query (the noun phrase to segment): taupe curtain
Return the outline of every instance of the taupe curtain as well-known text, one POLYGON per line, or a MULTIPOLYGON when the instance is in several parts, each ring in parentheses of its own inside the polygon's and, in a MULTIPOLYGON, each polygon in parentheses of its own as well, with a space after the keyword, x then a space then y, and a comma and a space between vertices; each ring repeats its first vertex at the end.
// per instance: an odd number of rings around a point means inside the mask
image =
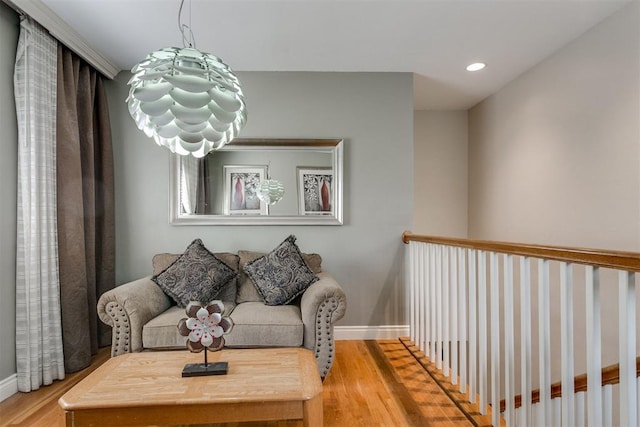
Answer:
POLYGON ((75 372, 90 365, 92 354, 96 353, 99 347, 110 344, 110 330, 98 320, 96 306, 98 296, 115 286, 115 239, 113 161, 110 126, 107 101, 103 85, 103 77, 94 69, 65 47, 58 45, 57 100, 57 201, 59 268, 65 372, 75 372))
POLYGON ((200 214, 211 214, 210 197, 209 170, 209 162, 207 156, 199 160, 197 184, 197 192, 195 213, 200 214))

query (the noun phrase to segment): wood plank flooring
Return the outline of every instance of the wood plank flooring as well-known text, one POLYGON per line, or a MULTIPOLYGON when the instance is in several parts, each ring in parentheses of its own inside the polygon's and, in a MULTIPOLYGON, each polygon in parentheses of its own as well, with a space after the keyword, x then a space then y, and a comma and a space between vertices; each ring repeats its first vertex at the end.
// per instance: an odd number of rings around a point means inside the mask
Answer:
MULTIPOLYGON (((428 426, 441 427, 483 425, 472 418, 468 418, 435 381, 427 371, 399 340, 382 340, 378 341, 336 341, 336 359, 332 369, 323 384, 324 426, 428 426)), ((83 371, 70 375, 63 381, 57 381, 52 385, 31 393, 19 393, 0 403, 0 426, 55 426, 57 421, 58 398, 109 357, 108 349, 102 349, 91 366, 83 371)), ((208 424, 208 426, 245 427, 255 426, 284 427, 302 426, 302 422, 288 421, 289 422, 208 424)))
POLYGON ((0 403, 0 426, 56 426, 58 418, 58 399, 76 384, 103 363, 110 358, 110 348, 102 348, 94 358, 91 366, 79 372, 66 375, 64 380, 55 382, 48 386, 43 386, 31 393, 17 393, 0 403))

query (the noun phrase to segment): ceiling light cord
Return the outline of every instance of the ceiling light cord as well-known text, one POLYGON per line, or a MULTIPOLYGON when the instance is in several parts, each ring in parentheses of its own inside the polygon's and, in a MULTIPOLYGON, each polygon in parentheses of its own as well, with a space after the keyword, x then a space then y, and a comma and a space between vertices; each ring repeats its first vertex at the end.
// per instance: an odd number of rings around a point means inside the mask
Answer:
POLYGON ((182 35, 183 47, 196 48, 195 38, 191 29, 191 7, 189 7, 189 25, 185 24, 182 24, 181 18, 183 6, 184 4, 184 0, 181 0, 178 16, 178 28, 182 35))

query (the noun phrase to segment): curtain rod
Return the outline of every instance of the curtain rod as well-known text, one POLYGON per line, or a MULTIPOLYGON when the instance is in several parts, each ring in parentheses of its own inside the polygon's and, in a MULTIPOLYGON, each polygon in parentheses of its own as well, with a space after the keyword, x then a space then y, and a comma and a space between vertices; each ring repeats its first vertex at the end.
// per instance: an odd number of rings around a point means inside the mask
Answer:
POLYGON ((40 0, 1 0, 6 4, 13 9, 19 14, 29 16, 50 32, 51 35, 90 64, 106 77, 112 79, 119 73, 120 69, 108 59, 104 57, 101 53, 95 50, 71 27, 54 12, 40 0))

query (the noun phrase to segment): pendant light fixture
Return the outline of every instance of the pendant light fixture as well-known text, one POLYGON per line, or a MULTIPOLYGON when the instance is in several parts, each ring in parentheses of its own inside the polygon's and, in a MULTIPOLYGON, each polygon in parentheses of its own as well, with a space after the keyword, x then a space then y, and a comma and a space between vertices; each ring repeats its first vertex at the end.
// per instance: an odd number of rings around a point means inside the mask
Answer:
POLYGON ((126 101, 130 113, 139 128, 149 137, 153 138, 158 145, 168 147, 172 152, 182 155, 192 155, 198 158, 204 157, 209 152, 220 148, 236 137, 247 121, 246 105, 240 82, 229 66, 216 56, 197 50, 190 26, 181 23, 181 17, 184 0, 181 1, 178 17, 178 25, 183 38, 183 48, 167 47, 151 53, 141 62, 132 68, 133 77, 129 80, 130 90, 126 101))
POLYGON ((268 205, 273 205, 280 201, 283 198, 285 191, 284 185, 279 181, 271 178, 270 172, 271 168, 271 164, 269 163, 267 175, 267 179, 261 181, 256 190, 256 195, 260 200, 268 205))
POLYGON ((273 205, 278 202, 283 198, 285 192, 284 187, 282 183, 276 180, 270 179, 261 181, 256 191, 257 197, 265 203, 269 205, 273 205))

